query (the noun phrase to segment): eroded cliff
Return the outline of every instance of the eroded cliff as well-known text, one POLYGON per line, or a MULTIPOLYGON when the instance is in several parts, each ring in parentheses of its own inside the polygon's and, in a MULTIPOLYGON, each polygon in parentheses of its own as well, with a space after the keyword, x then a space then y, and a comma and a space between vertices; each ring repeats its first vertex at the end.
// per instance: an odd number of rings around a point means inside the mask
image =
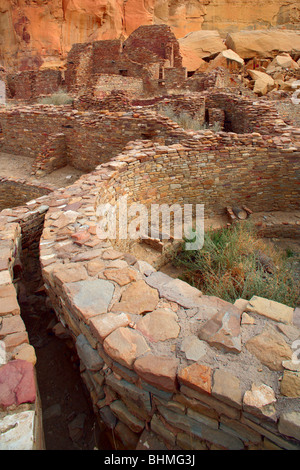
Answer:
POLYGON ((219 30, 224 36, 227 31, 234 31, 242 29, 261 29, 281 25, 293 25, 300 22, 300 9, 298 1, 267 0, 263 1, 237 0, 1 0, 0 9, 0 61, 5 67, 23 70, 52 65, 57 67, 74 43, 125 37, 142 24, 169 24, 178 38, 182 37, 190 32, 202 29, 219 30))

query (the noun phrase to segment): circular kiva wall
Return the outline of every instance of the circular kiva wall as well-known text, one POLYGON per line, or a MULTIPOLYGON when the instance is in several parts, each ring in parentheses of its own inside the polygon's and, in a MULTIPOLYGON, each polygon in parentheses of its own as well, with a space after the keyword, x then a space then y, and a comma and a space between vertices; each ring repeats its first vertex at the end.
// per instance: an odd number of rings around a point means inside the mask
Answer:
POLYGON ((125 151, 111 162, 101 166, 102 172, 106 168, 116 168, 121 171, 107 183, 105 188, 100 188, 98 202, 114 204, 122 196, 127 196, 129 202, 138 202, 148 206, 152 204, 205 204, 205 216, 224 215, 225 207, 235 205, 246 205, 254 211, 294 210, 299 208, 299 148, 285 145, 278 145, 278 138, 267 138, 257 133, 243 134, 203 131, 180 143, 166 147, 144 141, 134 143, 127 146, 125 151))
POLYGON ((120 196, 127 195, 129 202, 150 203, 204 203, 209 214, 220 214, 228 204, 245 202, 252 210, 292 209, 296 207, 295 175, 296 171, 293 150, 285 152, 256 134, 240 136, 202 132, 183 144, 166 148, 147 142, 138 142, 128 146, 120 156, 78 180, 74 185, 55 192, 51 198, 40 245, 42 271, 47 292, 58 317, 73 336, 81 363, 82 377, 90 393, 96 415, 110 428, 127 449, 140 448, 150 434, 172 448, 189 449, 268 449, 273 448, 300 449, 299 423, 300 387, 299 365, 295 361, 295 340, 300 337, 300 311, 256 296, 249 301, 239 300, 233 305, 215 297, 209 297, 184 282, 157 271, 147 263, 112 245, 113 240, 101 240, 97 234, 98 219, 96 212, 100 204, 116 204, 120 196))

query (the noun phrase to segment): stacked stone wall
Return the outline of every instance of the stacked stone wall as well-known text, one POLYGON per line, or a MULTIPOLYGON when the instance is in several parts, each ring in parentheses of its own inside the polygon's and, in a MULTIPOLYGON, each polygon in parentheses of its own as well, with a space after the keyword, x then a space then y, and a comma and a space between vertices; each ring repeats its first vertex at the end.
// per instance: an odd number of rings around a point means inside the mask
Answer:
MULTIPOLYGON (((79 112, 69 106, 59 107, 38 105, 31 107, 15 107, 0 110, 0 123, 2 131, 2 150, 8 153, 24 155, 35 159, 47 143, 50 136, 64 134, 66 145, 66 160, 76 168, 85 171, 90 171, 100 163, 105 162, 120 152, 128 142, 140 139, 154 139, 168 145, 180 142, 194 134, 194 144, 205 142, 206 147, 200 145, 199 151, 204 151, 211 162, 221 155, 232 158, 231 165, 235 166, 236 161, 244 160, 245 171, 252 171, 252 164, 248 157, 246 147, 253 145, 260 152, 268 155, 268 159, 257 164, 254 174, 259 175, 259 180, 264 180, 272 167, 283 153, 286 161, 291 159, 296 164, 299 153, 299 130, 288 125, 278 117, 275 109, 268 102, 255 102, 224 92, 214 92, 208 95, 194 94, 187 97, 175 96, 149 102, 152 104, 144 109, 132 107, 127 102, 128 110, 119 112, 111 112, 107 110, 84 112, 79 112), (224 127, 227 133, 213 135, 206 140, 200 133, 198 140, 196 134, 183 129, 168 118, 159 115, 154 111, 163 106, 171 106, 175 113, 188 112, 192 117, 203 122, 205 118, 204 102, 206 109, 219 109, 225 113, 224 127), (233 148, 238 144, 246 149, 242 153, 233 148), (269 140, 261 136, 270 136, 269 140), (250 133, 258 134, 251 137, 250 133)), ((225 180, 228 174, 229 162, 220 178, 225 180)), ((285 180, 285 169, 282 163, 281 170, 285 180)), ((257 185, 252 181, 251 185, 257 185)))
MULTIPOLYGON (((140 144, 100 167, 93 174, 84 177, 68 189, 58 191, 56 198, 64 208, 49 207, 41 244, 41 260, 46 289, 58 316, 73 336, 81 362, 82 377, 90 393, 96 414, 114 433, 127 449, 139 448, 139 443, 151 435, 163 441, 167 448, 206 450, 211 449, 299 449, 299 434, 295 425, 299 411, 299 378, 291 360, 293 338, 299 337, 299 310, 258 298, 238 302, 233 305, 216 298, 203 295, 197 290, 154 269, 131 254, 111 245, 112 240, 101 240, 97 237, 96 220, 91 215, 99 203, 112 202, 121 195, 127 194, 130 201, 150 203, 148 192, 154 190, 156 181, 145 180, 142 193, 139 188, 143 176, 152 176, 152 162, 159 166, 167 150, 158 146, 149 149, 140 144), (80 195, 81 199, 73 210, 68 210, 68 200, 80 195), (218 318, 221 324, 214 336, 211 326, 218 318), (263 353, 259 347, 260 341, 267 341, 263 353), (281 353, 274 351, 275 343, 280 344, 281 353), (66 228, 74 229, 72 235, 67 235, 66 228), (256 401, 257 394, 264 398, 256 401), (221 320, 230 317, 229 323, 221 320)), ((165 174, 181 156, 182 167, 186 168, 182 160, 185 149, 172 146, 163 165, 165 174)), ((164 199, 153 192, 151 201, 173 203, 175 188, 170 192, 167 185, 164 199)), ((181 202, 180 193, 176 187, 177 201, 181 202)), ((191 156, 187 151, 185 163, 191 156)))
MULTIPOLYGON (((299 374, 292 360, 293 342, 300 334, 299 310, 258 298, 230 304, 214 297, 209 297, 181 281, 169 277, 127 252, 112 246, 113 240, 98 239, 96 210, 99 203, 114 203, 120 195, 128 195, 129 202, 158 203, 188 202, 195 202, 183 184, 169 180, 168 171, 175 173, 179 161, 185 174, 185 183, 200 179, 194 171, 203 163, 202 152, 215 134, 206 132, 201 134, 202 142, 192 139, 183 144, 167 147, 141 142, 128 145, 126 151, 67 188, 63 188, 19 208, 4 210, 0 216, 0 223, 7 228, 1 231, 1 281, 5 288, 11 277, 8 266, 13 262, 11 246, 6 255, 2 249, 8 242, 23 248, 35 246, 41 232, 40 257, 45 287, 58 318, 73 337, 81 365, 82 378, 90 394, 96 416, 114 432, 114 436, 128 449, 139 448, 151 435, 166 449, 202 450, 213 449, 299 449, 299 374), (216 335, 211 335, 211 322, 220 326, 216 335), (14 234, 8 231, 7 220, 13 221, 14 234)), ((6 366, 15 366, 15 349, 20 347, 20 333, 9 330, 8 338, 4 337, 10 353, 6 366)), ((290 190, 283 184, 281 197, 288 202, 290 190)), ((31 410, 36 398, 26 396, 26 404, 31 410)), ((242 136, 255 147, 257 136, 242 136)), ((290 183, 292 187, 293 163, 288 159, 284 164, 291 166, 290 183)), ((12 318, 12 312, 4 311, 4 319, 12 318)), ((10 413, 3 404, 3 420, 10 413)), ((265 194, 272 191, 266 184, 262 189, 265 194)), ((21 343, 28 346, 26 333, 21 331, 25 339, 21 343)), ((235 180, 235 192, 239 194, 240 188, 235 180)), ((20 310, 15 302, 16 315, 20 310)))
POLYGON ((122 176, 109 190, 107 203, 121 195, 126 195, 129 201, 137 201, 148 206, 152 204, 154 198, 161 203, 205 204, 206 216, 223 215, 227 206, 238 205, 245 205, 258 212, 263 208, 267 211, 282 210, 292 211, 299 208, 299 190, 298 185, 299 161, 297 148, 281 148, 275 145, 274 139, 266 144, 264 137, 258 134, 245 134, 241 135, 203 131, 190 139, 168 147, 157 144, 153 146, 135 145, 129 153, 133 159, 122 176))
POLYGON ((167 89, 180 88, 180 86, 184 83, 187 78, 187 73, 186 68, 180 67, 182 68, 171 67, 168 67, 164 68, 164 82, 165 86, 167 89))
POLYGON ((46 187, 42 184, 33 184, 29 183, 24 180, 18 180, 11 178, 0 178, 0 211, 5 208, 12 207, 20 206, 24 204, 28 201, 38 198, 43 195, 48 194, 52 191, 52 188, 46 187))
POLYGON ((44 223, 45 211, 49 208, 42 205, 42 198, 36 212, 30 210, 29 206, 16 209, 6 209, 0 213, 1 234, 0 239, 1 252, 0 259, 0 381, 1 385, 0 394, 0 450, 44 450, 45 446, 42 419, 42 411, 35 371, 36 358, 34 348, 30 345, 25 325, 21 317, 18 301, 18 289, 16 279, 16 274, 21 267, 21 258, 23 249, 38 250, 39 246, 39 240, 44 223))
POLYGON ((25 71, 7 75, 7 93, 9 98, 17 100, 31 101, 42 95, 51 95, 59 90, 63 83, 62 75, 59 70, 45 69, 46 70, 34 71, 25 71))
POLYGON ((203 94, 206 96, 206 106, 208 109, 213 108, 217 108, 223 110, 225 114, 225 126, 227 126, 227 130, 240 134, 252 132, 258 132, 263 135, 271 135, 277 133, 281 133, 285 128, 289 129, 283 120, 279 118, 277 110, 270 102, 261 100, 253 101, 243 97, 234 95, 225 91, 220 90, 218 91, 214 90, 203 94))
POLYGON ((65 167, 68 163, 68 153, 65 136, 63 133, 56 134, 50 135, 41 149, 40 152, 35 159, 32 169, 32 173, 37 175, 48 174, 55 170, 65 167))
MULTIPOLYGON (((161 139, 169 143, 177 141, 187 134, 170 120, 161 116, 157 116, 152 112, 135 111, 116 113, 111 113, 107 111, 81 113, 68 107, 61 108, 36 106, 23 108, 17 107, 1 112, 0 121, 2 129, 2 150, 7 153, 18 154, 39 160, 39 155, 48 145, 50 136, 64 133, 66 143, 67 161, 76 168, 85 171, 91 171, 100 163, 108 161, 111 157, 117 155, 129 141, 142 138, 147 139, 161 139)), ((43 161, 44 165, 47 152, 43 152, 43 161)), ((50 151, 49 160, 53 156, 50 151)))
POLYGON ((139 94, 143 94, 143 80, 138 78, 130 77, 126 77, 118 75, 108 75, 102 74, 98 78, 95 85, 94 92, 95 97, 97 97, 99 92, 110 92, 114 90, 121 90, 125 92, 130 95, 139 94))

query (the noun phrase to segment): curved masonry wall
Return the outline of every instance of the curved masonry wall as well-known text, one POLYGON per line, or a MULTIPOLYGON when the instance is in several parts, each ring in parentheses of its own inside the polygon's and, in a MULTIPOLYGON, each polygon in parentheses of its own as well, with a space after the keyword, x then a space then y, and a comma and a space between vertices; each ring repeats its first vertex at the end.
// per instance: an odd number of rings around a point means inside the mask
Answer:
POLYGON ((149 206, 154 201, 158 203, 205 204, 207 216, 223 214, 226 207, 236 204, 247 204, 253 211, 294 210, 298 208, 299 185, 298 181, 299 167, 298 148, 282 148, 276 142, 276 138, 269 138, 267 142, 259 133, 237 135, 233 133, 214 133, 210 131, 202 131, 178 144, 174 144, 168 147, 143 141, 127 146, 125 151, 115 159, 115 164, 109 163, 102 165, 101 169, 113 167, 120 171, 99 194, 99 202, 113 204, 121 196, 128 196, 128 202, 139 202, 149 206))
POLYGON ((53 191, 54 187, 46 186, 42 184, 36 183, 30 183, 25 180, 19 180, 12 178, 0 178, 0 212, 3 208, 20 206, 33 199, 49 193, 53 191))
MULTIPOLYGON (((248 302, 240 299, 233 305, 214 297, 209 297, 181 281, 169 277, 108 241, 99 240, 96 233, 98 204, 108 202, 115 204, 119 196, 127 194, 130 200, 149 204, 155 202, 205 203, 208 215, 220 214, 228 203, 245 202, 252 210, 294 210, 298 208, 296 199, 297 143, 279 136, 264 139, 258 134, 239 135, 207 132, 190 134, 189 139, 168 147, 146 141, 131 143, 122 154, 80 179, 72 186, 60 189, 20 208, 8 209, 0 213, 1 233, 1 289, 8 306, 1 314, 7 326, 0 330, 1 337, 9 346, 8 362, 0 367, 0 384, 6 367, 21 367, 29 360, 18 362, 16 356, 19 346, 28 348, 28 339, 20 320, 15 291, 11 289, 13 266, 20 240, 20 226, 24 237, 38 234, 46 212, 44 228, 40 244, 40 257, 45 287, 58 317, 74 338, 81 363, 82 377, 90 393, 95 412, 127 449, 142 448, 142 442, 153 436, 171 449, 300 449, 300 368, 293 358, 294 346, 300 336, 300 310, 255 297, 248 302), (239 184, 244 178, 246 190, 239 184), (18 317, 18 327, 13 325, 18 317)), ((24 387, 24 394, 17 403, 9 404, 1 396, 2 421, 22 409, 35 411, 37 404, 37 390, 24 387)), ((292 231, 296 232, 300 222, 294 214, 292 231)), ((30 366, 31 384, 35 370, 30 366)), ((265 222, 260 229, 270 229, 265 222)))
MULTIPOLYGON (((97 219, 94 213, 98 203, 112 201, 127 188, 124 180, 136 187, 136 200, 143 201, 141 194, 152 186, 151 170, 165 154, 162 177, 166 181, 174 154, 181 150, 186 155, 189 165, 192 149, 176 148, 167 149, 144 142, 134 144, 112 161, 99 167, 91 174, 81 179, 71 187, 58 191, 50 204, 41 243, 41 261, 46 288, 58 316, 73 336, 82 365, 82 377, 90 392, 96 414, 111 428, 126 448, 141 448, 141 442, 151 435, 162 440, 167 447, 181 449, 242 449, 265 448, 299 449, 299 412, 300 408, 299 367, 292 361, 293 343, 300 335, 299 310, 256 297, 249 302, 241 299, 233 305, 216 298, 207 296, 183 282, 156 271, 147 263, 137 260, 130 254, 112 247, 111 241, 100 241, 96 234, 97 219), (146 154, 154 150, 157 157, 146 154)), ((287 185, 283 185, 287 197, 293 206, 293 197, 287 185)), ((204 133, 201 137, 214 139, 211 134, 204 133)), ((168 185, 166 193, 164 201, 168 201, 168 185)), ((270 191, 265 184, 264 192, 270 191)), ((268 193, 266 202, 272 197, 268 193)), ((270 199, 269 207, 274 207, 270 199)))

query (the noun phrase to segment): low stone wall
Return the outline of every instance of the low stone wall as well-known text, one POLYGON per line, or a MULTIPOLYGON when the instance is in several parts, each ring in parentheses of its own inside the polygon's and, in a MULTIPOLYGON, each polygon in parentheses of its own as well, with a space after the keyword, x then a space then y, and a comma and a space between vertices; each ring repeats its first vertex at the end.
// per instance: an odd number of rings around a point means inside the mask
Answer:
POLYGON ((24 180, 17 180, 10 178, 0 178, 0 211, 8 207, 13 207, 20 206, 31 200, 50 193, 54 189, 37 183, 35 184, 29 183, 24 180))
POLYGON ((152 109, 154 109, 159 113, 163 115, 166 111, 168 116, 170 111, 174 116, 174 121, 178 117, 183 115, 188 116, 191 120, 191 122, 197 122, 200 126, 204 124, 205 120, 205 97, 198 94, 191 94, 189 95, 172 95, 165 97, 161 98, 158 102, 152 105, 152 109))
MULTIPOLYGON (((128 252, 113 248, 112 241, 98 239, 96 209, 99 202, 113 202, 117 196, 127 193, 132 201, 145 202, 161 178, 152 170, 162 164, 160 159, 164 158, 164 179, 168 182, 168 170, 174 171, 174 162, 180 159, 188 180, 192 175, 185 162, 196 163, 202 154, 188 145, 192 142, 199 146, 198 138, 170 148, 144 142, 129 145, 124 153, 79 179, 75 184, 30 202, 26 206, 2 211, 0 217, 1 227, 1 254, 8 238, 10 246, 20 246, 20 232, 23 248, 35 246, 41 232, 40 257, 45 287, 58 318, 73 337, 81 363, 81 376, 90 394, 96 416, 108 426, 126 449, 134 449, 151 436, 167 449, 300 449, 299 421, 300 391, 298 366, 292 361, 295 342, 300 335, 299 310, 259 298, 248 301, 239 300, 233 305, 214 297, 209 297, 181 281, 170 278, 128 252)), ((0 373, 16 366, 14 353, 22 346, 29 354, 26 331, 7 331, 3 338, 9 348, 8 362, 0 367, 0 373)), ((3 257, 1 274, 5 289, 11 282, 8 266, 15 264, 11 253, 19 251, 10 249, 3 257)), ((179 188, 166 187, 164 193, 152 193, 152 202, 173 202, 179 188)), ((1 315, 6 319, 14 318, 19 312, 14 290, 15 312, 6 311, 1 315)), ((25 393, 26 409, 36 406, 36 396, 28 397, 25 393)), ((212 132, 204 132, 202 145, 207 145, 206 139, 217 138, 212 132)), ((12 411, 3 404, 3 422, 12 411)), ((256 140, 257 136, 244 136, 245 142, 251 138, 256 140)))
POLYGON ((20 269, 20 260, 23 244, 31 249, 38 242, 44 220, 44 213, 46 208, 41 207, 41 201, 37 212, 32 212, 27 207, 5 210, 0 213, 0 223, 1 227, 0 240, 0 357, 0 450, 44 450, 44 440, 42 420, 42 414, 35 369, 36 358, 34 349, 29 343, 25 325, 20 315, 20 310, 17 298, 17 285, 14 280, 15 276, 15 270, 20 269))
POLYGON ((222 90, 215 90, 209 93, 204 93, 207 108, 218 108, 224 111, 225 115, 225 130, 241 134, 252 132, 258 132, 263 135, 268 135, 281 134, 285 129, 289 132, 289 128, 279 116, 275 106, 269 102, 261 100, 253 101, 243 97, 234 95, 222 90))
MULTIPOLYGON (((264 136, 270 136, 270 141, 257 136, 260 148, 266 147, 270 155, 273 147, 275 154, 281 148, 283 152, 290 153, 289 158, 296 159, 300 143, 300 130, 288 125, 278 116, 276 109, 268 102, 262 101, 254 102, 248 99, 223 91, 214 90, 209 93, 162 97, 154 100, 134 101, 132 107, 129 99, 119 94, 113 94, 102 98, 99 103, 95 103, 94 109, 89 111, 81 111, 89 107, 90 100, 79 102, 80 111, 69 106, 18 106, 0 109, 1 148, 4 152, 27 156, 38 160, 34 163, 38 168, 40 163, 51 168, 53 163, 60 164, 65 161, 81 171, 92 171, 98 164, 106 162, 120 153, 128 142, 140 139, 149 139, 159 141, 167 145, 178 143, 192 135, 188 129, 181 129, 179 125, 167 118, 156 114, 161 107, 168 106, 176 113, 187 113, 202 124, 205 119, 205 110, 214 109, 224 114, 224 130, 229 132, 221 137, 222 145, 227 146, 222 151, 231 153, 235 145, 247 146, 248 137, 244 138, 241 134, 258 133, 264 136), (60 141, 65 140, 65 146, 58 143, 57 139, 52 140, 55 135, 61 135, 60 141), (232 132, 240 134, 233 137, 232 132), (110 97, 113 101, 109 105, 110 97), (102 104, 104 109, 100 109, 102 104)), ((206 148, 213 153, 215 149, 215 142, 207 140, 207 145, 212 145, 211 149, 206 148)))
POLYGON ((58 107, 52 106, 43 106, 35 105, 33 106, 15 106, 8 109, 2 109, 0 113, 0 124, 2 132, 2 151, 8 153, 24 156, 35 159, 50 135, 60 133, 65 130, 72 116, 72 108, 69 106, 58 107))
MULTIPOLYGON (((106 202, 109 193, 114 200, 114 188, 119 187, 122 180, 135 184, 136 178, 127 179, 129 169, 134 169, 136 161, 143 160, 139 165, 146 169, 150 160, 135 149, 135 153, 123 155, 100 167, 92 174, 81 178, 71 187, 59 190, 49 208, 41 241, 41 260, 45 286, 58 317, 74 339, 81 362, 82 377, 90 393, 96 415, 108 426, 127 449, 138 448, 140 441, 151 435, 163 441, 167 449, 300 449, 299 420, 300 391, 298 367, 292 359, 294 342, 300 335, 299 310, 255 297, 249 301, 239 300, 233 305, 214 297, 207 296, 183 282, 156 271, 149 264, 137 259, 130 253, 114 249, 110 240, 100 240, 97 236, 95 212, 98 200, 106 202)), ((157 159, 167 151, 158 147, 155 154, 157 159)), ((164 174, 169 169, 165 161, 164 174)), ((152 201, 159 200, 152 194, 152 201)))
MULTIPOLYGON (((46 164, 45 159, 49 142, 53 135, 65 134, 66 153, 63 157, 72 166, 83 171, 91 171, 99 164, 108 160, 119 153, 129 141, 139 139, 159 139, 168 143, 177 142, 182 136, 186 136, 186 132, 169 119, 158 115, 150 111, 132 109, 128 112, 112 112, 106 111, 80 112, 72 109, 68 106, 63 107, 47 106, 26 106, 13 108, 6 110, 0 110, 0 125, 2 129, 2 148, 3 152, 27 156, 39 160, 39 155, 46 147, 46 151, 42 157, 43 164, 46 164)), ((48 157, 52 158, 53 154, 50 152, 48 157)))
POLYGON ((65 136, 63 133, 56 134, 50 135, 46 141, 37 157, 35 158, 32 170, 33 173, 37 175, 48 174, 55 170, 62 168, 68 164, 68 155, 65 136))
POLYGON ((285 149, 277 145, 275 139, 270 139, 267 145, 263 137, 257 133, 238 135, 221 132, 201 131, 188 140, 169 146, 139 142, 130 144, 118 158, 118 165, 123 165, 123 173, 117 176, 107 189, 102 190, 98 202, 115 205, 121 196, 127 196, 128 204, 138 202, 148 207, 155 202, 161 204, 204 204, 206 217, 224 214, 226 207, 246 205, 255 212, 260 212, 262 208, 266 211, 284 210, 289 211, 299 209, 299 195, 298 182, 299 162, 297 149, 285 149))
POLYGON ((59 70, 45 69, 46 70, 34 71, 23 71, 7 75, 7 91, 8 97, 17 100, 31 101, 42 95, 50 95, 58 91, 63 82, 61 73, 59 70))

